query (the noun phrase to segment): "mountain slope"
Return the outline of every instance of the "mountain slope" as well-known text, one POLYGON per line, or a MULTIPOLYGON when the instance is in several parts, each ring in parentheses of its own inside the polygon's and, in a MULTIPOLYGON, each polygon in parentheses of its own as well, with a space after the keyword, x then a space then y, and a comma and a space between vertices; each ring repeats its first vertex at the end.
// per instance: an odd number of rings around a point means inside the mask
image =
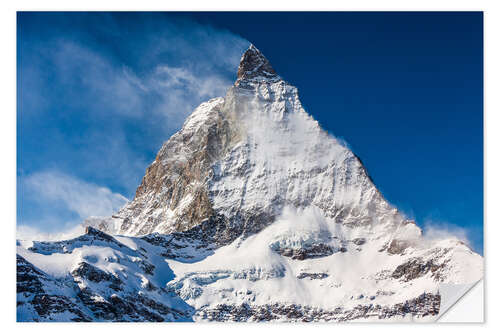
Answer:
POLYGON ((164 285, 173 278, 173 273, 168 266, 156 252, 161 251, 145 241, 138 239, 121 239, 126 245, 115 238, 95 229, 89 227, 84 235, 71 240, 56 242, 18 242, 17 251, 17 321, 186 321, 191 320, 193 309, 174 294, 165 290, 164 285))
MULTIPOLYGON (((155 160, 148 168, 133 200, 111 217, 89 219, 85 223, 101 230, 89 229, 107 239, 98 252, 116 251, 136 260, 125 268, 128 273, 124 284, 134 286, 121 299, 143 294, 145 286, 131 275, 145 277, 139 262, 146 262, 173 273, 154 282, 156 300, 170 310, 159 312, 150 307, 145 310, 159 316, 130 317, 130 314, 107 317, 97 315, 91 306, 80 318, 95 320, 233 320, 340 321, 351 320, 432 318, 438 314, 440 302, 439 285, 473 283, 482 277, 482 258, 462 243, 453 239, 430 241, 423 238, 420 228, 388 203, 374 185, 358 157, 324 130, 302 107, 296 88, 284 81, 255 46, 250 46, 241 59, 237 79, 224 98, 216 98, 202 104, 188 117, 181 130, 164 143, 155 160), (121 234, 114 238, 107 234, 121 234)), ((72 258, 73 265, 93 265, 86 256, 74 257, 83 250, 68 243, 37 243, 31 247, 18 246, 18 254, 48 275, 57 265, 55 257, 61 253, 72 258)), ((73 267, 64 269, 58 276, 80 290, 89 278, 75 281, 73 267)), ((109 303, 109 287, 98 287, 91 291, 109 303)), ((114 267, 107 264, 98 269, 118 279, 123 278, 114 267)), ((76 294, 72 299, 83 300, 76 294)))
MULTIPOLYGON (((360 161, 352 152, 322 130, 317 122, 305 112, 299 100, 297 89, 284 81, 274 72, 266 58, 252 45, 243 56, 239 68, 237 81, 224 98, 216 98, 200 105, 186 121, 181 130, 170 138, 161 148, 153 164, 149 166, 133 201, 109 219, 96 224, 104 231, 129 235, 143 235, 155 232, 166 233, 186 230, 207 220, 217 221, 219 228, 217 239, 224 245, 242 235, 250 235, 272 223, 285 207, 303 208, 311 206, 319 208, 324 215, 343 225, 385 224, 388 229, 400 228, 405 218, 386 202, 372 182, 360 161)), ((409 232, 419 233, 418 229, 406 224, 409 232)))

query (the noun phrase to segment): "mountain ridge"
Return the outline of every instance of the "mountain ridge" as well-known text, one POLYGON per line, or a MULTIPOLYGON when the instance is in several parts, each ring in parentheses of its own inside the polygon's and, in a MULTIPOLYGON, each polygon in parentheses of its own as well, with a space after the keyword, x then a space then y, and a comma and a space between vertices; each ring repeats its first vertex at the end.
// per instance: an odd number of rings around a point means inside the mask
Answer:
MULTIPOLYGON (((260 74, 274 71, 267 60, 252 44, 242 57, 238 72, 238 78, 225 98, 216 98, 200 105, 187 119, 181 130, 175 134, 162 146, 153 164, 149 167, 132 203, 113 216, 123 219, 119 233, 132 234, 146 234, 153 231, 166 232, 184 230, 214 216, 225 219, 211 209, 211 203, 215 200, 210 195, 209 183, 214 181, 213 174, 218 165, 213 163, 235 148, 241 148, 239 154, 251 153, 258 150, 247 146, 255 143, 261 133, 250 137, 248 132, 258 130, 253 122, 258 122, 265 127, 272 123, 270 131, 283 131, 287 139, 294 140, 286 131, 309 132, 302 135, 312 134, 318 142, 307 148, 329 150, 319 141, 324 140, 335 146, 334 149, 345 151, 352 163, 357 163, 358 172, 367 176, 368 182, 373 183, 358 157, 327 134, 312 117, 307 114, 300 104, 297 89, 284 81, 274 73, 271 78, 260 74), (196 205, 196 214, 192 209, 188 212, 191 222, 183 229, 179 221, 174 228, 158 227, 163 222, 155 221, 132 231, 128 226, 137 214, 134 207, 139 206, 139 211, 144 211, 145 202, 141 202, 140 197, 148 194, 148 186, 153 186, 154 199, 165 183, 172 183, 172 187, 166 190, 164 198, 149 205, 148 217, 141 216, 142 221, 151 216, 152 208, 159 205, 165 205, 166 210, 189 201, 175 183, 179 179, 168 179, 172 169, 180 170, 176 176, 182 177, 187 174, 187 178, 181 182, 183 188, 196 185, 193 181, 206 184, 204 191, 198 190, 191 194, 196 205), (246 153, 239 145, 247 145, 246 153), (301 128, 304 121, 309 128, 301 128), (187 158, 186 164, 181 163, 187 158), (171 202, 170 206, 164 204, 171 202)), ((262 219, 273 220, 276 214, 267 214, 262 219)), ((161 220, 165 221, 170 217, 160 211, 161 220)), ((372 190, 383 199, 377 188, 372 185, 372 190)), ((180 213, 179 220, 186 221, 186 214, 180 213)), ((298 148, 304 149, 305 137, 298 148)), ((261 146, 269 144, 264 141, 261 146)), ((262 160, 263 164, 270 162, 262 160)), ((319 160, 323 158, 317 154, 319 160)))

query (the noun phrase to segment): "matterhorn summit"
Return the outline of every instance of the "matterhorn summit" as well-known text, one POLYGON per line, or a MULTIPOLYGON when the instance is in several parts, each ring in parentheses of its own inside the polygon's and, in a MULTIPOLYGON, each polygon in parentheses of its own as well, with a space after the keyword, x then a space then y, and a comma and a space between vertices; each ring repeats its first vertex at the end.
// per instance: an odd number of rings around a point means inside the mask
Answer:
POLYGON ((278 76, 266 57, 252 44, 241 58, 236 81, 224 97, 214 98, 198 106, 186 120, 181 129, 165 142, 145 174, 133 200, 110 217, 87 219, 87 233, 75 239, 57 242, 26 242, 18 239, 18 320, 61 321, 315 321, 434 320, 440 314, 442 297, 441 286, 473 284, 483 277, 483 259, 465 244, 455 239, 426 240, 418 226, 385 200, 372 181, 359 158, 337 139, 325 132, 301 105, 297 89, 278 76))

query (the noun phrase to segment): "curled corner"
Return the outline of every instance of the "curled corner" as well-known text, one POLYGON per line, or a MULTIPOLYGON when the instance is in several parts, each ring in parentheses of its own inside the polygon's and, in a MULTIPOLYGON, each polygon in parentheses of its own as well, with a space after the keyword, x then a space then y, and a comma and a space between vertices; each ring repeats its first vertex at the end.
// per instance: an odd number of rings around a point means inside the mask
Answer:
POLYGON ((439 292, 441 296, 441 300, 440 311, 436 319, 437 322, 483 322, 483 310, 484 294, 483 287, 484 283, 482 279, 473 283, 465 284, 441 284, 439 287, 439 292))

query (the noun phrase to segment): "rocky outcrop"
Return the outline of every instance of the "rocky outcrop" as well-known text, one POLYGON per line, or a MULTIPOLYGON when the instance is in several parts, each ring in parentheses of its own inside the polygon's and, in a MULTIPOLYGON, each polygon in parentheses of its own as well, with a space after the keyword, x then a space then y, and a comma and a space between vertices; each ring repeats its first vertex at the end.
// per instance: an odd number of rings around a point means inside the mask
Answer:
POLYGON ((359 305, 352 309, 346 309, 339 307, 331 311, 306 306, 302 306, 293 304, 289 305, 277 303, 263 306, 252 306, 248 304, 234 305, 222 304, 210 309, 203 309, 198 315, 200 320, 219 321, 248 322, 279 321, 296 322, 311 322, 332 321, 343 322, 347 321, 366 320, 397 318, 403 319, 408 316, 418 315, 419 317, 434 316, 439 313, 440 299, 440 295, 423 294, 418 297, 402 303, 395 304, 391 306, 384 306, 371 304, 365 305, 359 305))
MULTIPOLYGON (((169 271, 168 265, 156 259, 156 255, 129 248, 117 241, 114 237, 89 227, 85 234, 74 239, 62 242, 46 242, 21 250, 27 257, 32 257, 35 261, 40 255, 55 258, 53 264, 58 267, 75 260, 75 265, 65 267, 68 273, 55 276, 44 272, 18 253, 17 260, 17 321, 182 321, 191 320, 192 308, 186 304, 176 295, 156 285, 156 266, 147 259, 151 256, 156 263, 162 264, 158 273, 162 275, 169 271)), ((157 251, 162 250, 160 245, 157 251)))
POLYGON ((311 273, 303 272, 298 275, 297 276, 298 279, 303 279, 307 278, 312 280, 319 279, 325 279, 329 275, 325 273, 311 273))
POLYGON ((99 269, 92 265, 85 262, 81 262, 71 273, 72 277, 77 277, 85 280, 97 283, 108 282, 108 288, 117 291, 121 290, 122 281, 115 276, 109 273, 103 271, 99 269))
POLYGON ((267 59, 263 55, 254 45, 250 45, 248 49, 243 55, 240 62, 237 74, 237 82, 248 80, 263 79, 267 80, 272 79, 277 79, 278 76, 267 59))
POLYGON ((77 300, 69 298, 65 293, 67 287, 50 276, 38 269, 21 256, 17 254, 17 321, 91 321, 91 317, 85 314, 80 309, 77 300))
POLYGON ((355 238, 357 239, 353 239, 352 242, 357 245, 360 246, 366 243, 366 238, 355 238))
POLYGON ((430 272, 432 273, 432 277, 438 281, 440 281, 440 277, 439 270, 445 267, 445 263, 439 264, 434 263, 432 259, 425 262, 420 258, 413 258, 395 268, 392 277, 396 279, 402 279, 405 281, 409 281, 423 276, 430 272))
POLYGON ((330 246, 325 244, 313 244, 311 245, 296 249, 292 248, 280 248, 276 251, 284 256, 289 257, 296 260, 304 260, 306 259, 323 257, 331 255, 337 251, 344 252, 347 250, 342 247, 337 250, 330 246))

